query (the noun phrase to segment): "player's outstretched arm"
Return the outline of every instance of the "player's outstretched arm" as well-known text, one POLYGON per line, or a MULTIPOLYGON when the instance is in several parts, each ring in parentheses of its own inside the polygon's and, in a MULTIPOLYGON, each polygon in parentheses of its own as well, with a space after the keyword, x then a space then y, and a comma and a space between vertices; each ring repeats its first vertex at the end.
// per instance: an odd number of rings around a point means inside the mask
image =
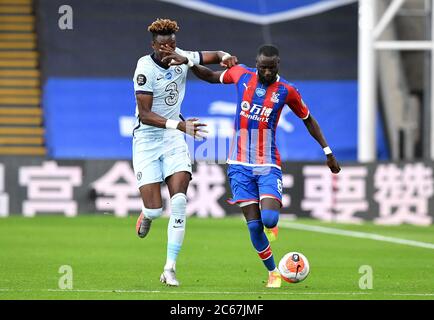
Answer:
POLYGON ((221 75, 224 71, 214 71, 206 67, 200 65, 196 65, 192 67, 191 68, 192 72, 200 79, 206 81, 210 83, 221 83, 220 80, 221 75))
POLYGON ((331 171, 336 174, 340 172, 341 169, 339 165, 327 143, 323 135, 318 123, 314 117, 310 113, 307 119, 303 120, 305 125, 312 137, 314 137, 316 141, 320 144, 324 151, 327 157, 327 161, 326 162, 331 171))
POLYGON ((136 98, 138 106, 140 122, 144 124, 161 128, 173 129, 177 129, 196 138, 203 138, 205 133, 208 132, 202 128, 207 124, 199 123, 197 118, 189 119, 183 121, 179 121, 165 118, 151 111, 153 100, 153 96, 149 94, 136 94, 136 98))
MULTIPOLYGON (((230 68, 238 63, 237 57, 223 51, 201 51, 202 57, 202 63, 206 65, 207 64, 219 64, 223 67, 230 68)), ((182 56, 176 53, 176 51, 171 47, 167 45, 160 46, 160 51, 169 55, 162 59, 163 62, 170 61, 169 65, 189 64, 190 68, 191 66, 189 63, 188 58, 182 56)))
POLYGON ((223 67, 229 68, 237 64, 239 62, 238 61, 237 57, 223 51, 202 51, 203 64, 219 64, 223 67))
POLYGON ((198 78, 211 83, 220 83, 220 77, 223 71, 214 71, 206 67, 199 65, 195 65, 191 63, 187 57, 185 57, 170 49, 162 49, 166 52, 170 54, 162 59, 163 62, 170 61, 169 64, 170 65, 188 64, 193 72, 198 78))

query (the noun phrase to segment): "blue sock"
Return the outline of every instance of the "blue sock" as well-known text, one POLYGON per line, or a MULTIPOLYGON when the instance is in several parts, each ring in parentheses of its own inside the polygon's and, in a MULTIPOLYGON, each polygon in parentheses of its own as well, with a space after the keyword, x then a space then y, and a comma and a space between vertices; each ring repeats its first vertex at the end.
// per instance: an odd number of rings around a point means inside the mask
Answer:
POLYGON ((279 211, 268 209, 263 209, 262 211, 261 209, 261 214, 262 222, 265 227, 269 229, 273 228, 277 225, 279 218, 279 211))
POLYGON ((251 241, 259 256, 263 262, 268 271, 273 271, 276 267, 269 242, 263 230, 263 225, 261 220, 252 220, 247 222, 247 224, 250 234, 251 241))

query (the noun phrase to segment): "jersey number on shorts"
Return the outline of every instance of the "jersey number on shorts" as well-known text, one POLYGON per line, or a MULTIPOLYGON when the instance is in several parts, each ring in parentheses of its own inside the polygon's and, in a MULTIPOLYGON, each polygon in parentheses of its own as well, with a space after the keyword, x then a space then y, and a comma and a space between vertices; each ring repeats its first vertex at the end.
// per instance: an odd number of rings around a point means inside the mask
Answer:
POLYGON ((165 103, 170 106, 172 106, 176 104, 178 100, 179 94, 177 88, 177 84, 174 82, 170 82, 165 89, 166 92, 169 92, 168 96, 165 99, 165 103))

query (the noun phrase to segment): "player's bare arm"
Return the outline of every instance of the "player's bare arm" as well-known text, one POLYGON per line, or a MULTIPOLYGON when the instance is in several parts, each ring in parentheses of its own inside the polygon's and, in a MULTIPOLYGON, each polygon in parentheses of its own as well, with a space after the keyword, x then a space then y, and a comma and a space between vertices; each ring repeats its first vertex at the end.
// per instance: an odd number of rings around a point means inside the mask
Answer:
MULTIPOLYGON (((211 64, 220 64, 222 67, 229 68, 237 64, 238 60, 236 56, 233 56, 223 51, 201 51, 202 55, 202 61, 204 65, 211 64)), ((170 65, 188 64, 188 58, 182 56, 178 54, 174 51, 174 47, 166 44, 160 46, 159 50, 163 53, 168 55, 161 61, 166 62, 170 65)))
POLYGON ((137 93, 136 96, 139 114, 139 118, 141 123, 161 128, 165 128, 166 123, 167 119, 151 111, 152 107, 153 99, 153 94, 147 94, 137 93))
POLYGON ((238 60, 236 56, 233 56, 223 51, 202 51, 203 60, 203 64, 220 64, 222 67, 229 68, 237 64, 238 60))
POLYGON ((196 65, 191 68, 191 69, 194 74, 200 79, 206 81, 210 83, 220 83, 220 77, 223 72, 224 71, 214 71, 206 67, 200 65, 196 65))
MULTIPOLYGON (((200 79, 206 81, 210 83, 220 83, 220 77, 223 71, 214 71, 206 67, 199 65, 195 65, 190 68, 196 76, 200 79)), ((188 58, 181 55, 172 50, 169 55, 161 60, 165 62, 170 60, 169 65, 188 64, 188 58)))
MULTIPOLYGON (((137 104, 138 104, 139 116, 141 123, 161 128, 166 128, 170 127, 170 123, 168 127, 168 119, 165 118, 151 111, 153 99, 153 95, 149 94, 136 94, 137 104)), ((179 121, 173 129, 177 129, 181 131, 194 137, 203 137, 202 134, 208 132, 202 128, 207 124, 199 123, 197 118, 194 118, 183 121, 179 121)))
MULTIPOLYGON (((328 145, 323 135, 318 123, 314 117, 310 113, 307 119, 303 120, 306 127, 313 138, 320 144, 323 149, 328 147, 328 145)), ((341 169, 336 159, 333 154, 331 152, 327 154, 327 162, 326 162, 331 171, 336 174, 340 172, 341 169)))
POLYGON ((170 66, 185 64, 189 64, 189 59, 186 57, 179 54, 172 48, 168 46, 160 46, 160 51, 167 55, 163 57, 161 61, 164 63, 166 63, 170 66))

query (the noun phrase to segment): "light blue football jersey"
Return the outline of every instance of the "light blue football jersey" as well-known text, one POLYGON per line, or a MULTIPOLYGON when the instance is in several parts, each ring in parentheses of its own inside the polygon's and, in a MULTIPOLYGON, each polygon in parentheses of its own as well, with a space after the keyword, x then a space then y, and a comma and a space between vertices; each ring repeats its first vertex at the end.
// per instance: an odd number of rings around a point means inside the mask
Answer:
MULTIPOLYGON (((151 92, 153 96, 152 112, 153 112, 167 119, 180 120, 181 105, 185 94, 186 80, 189 67, 185 64, 165 68, 153 59, 152 55, 147 55, 140 58, 138 61, 133 80, 135 93, 142 92, 150 94, 151 92)), ((139 137, 156 137, 165 135, 176 134, 177 130, 153 127, 139 122, 138 117, 138 106, 136 101, 136 108, 135 115, 137 119, 134 131, 134 136, 139 137)), ((176 48, 176 52, 181 55, 188 57, 195 64, 199 64, 202 56, 197 52, 186 51, 176 48)))

